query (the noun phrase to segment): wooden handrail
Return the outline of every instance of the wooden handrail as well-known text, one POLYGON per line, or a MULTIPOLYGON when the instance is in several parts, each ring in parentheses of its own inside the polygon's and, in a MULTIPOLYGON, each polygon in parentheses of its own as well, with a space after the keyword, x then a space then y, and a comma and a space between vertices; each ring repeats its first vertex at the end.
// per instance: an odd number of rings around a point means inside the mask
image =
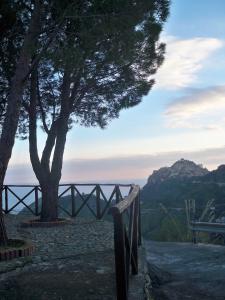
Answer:
POLYGON ((113 215, 117 214, 121 214, 128 208, 129 208, 132 203, 138 195, 140 190, 140 189, 138 185, 134 185, 132 186, 132 190, 131 192, 128 196, 124 197, 123 201, 120 202, 116 205, 110 208, 110 213, 113 215))
POLYGON ((192 232, 192 241, 193 243, 197 243, 197 232, 205 232, 210 234, 213 233, 221 234, 225 234, 225 223, 219 223, 195 221, 190 221, 189 226, 189 228, 192 232))
POLYGON ((202 227, 207 226, 209 226, 213 228, 214 227, 225 227, 225 223, 221 223, 217 222, 219 223, 213 222, 204 222, 192 221, 191 220, 190 225, 195 226, 204 226, 202 227))
POLYGON ((139 195, 140 191, 140 187, 136 185, 132 185, 132 189, 128 196, 118 203, 109 209, 109 213, 113 214, 114 224, 114 242, 115 258, 116 280, 117 296, 117 300, 128 300, 129 287, 130 267, 131 266, 132 275, 138 274, 138 247, 141 243, 140 234, 141 236, 140 223, 140 199, 139 195), (128 214, 129 218, 128 223, 126 226, 125 218, 128 214))
MULTIPOLYGON (((134 185, 132 184, 126 184, 110 183, 100 183, 102 184, 96 183, 68 183, 64 184, 59 184, 59 187, 69 186, 73 185, 80 186, 94 186, 98 185, 103 186, 114 186, 118 185, 120 187, 131 187, 134 185)), ((38 186, 40 185, 34 184, 27 184, 29 185, 19 184, 15 185, 9 184, 7 184, 3 186, 3 190, 5 186, 10 187, 31 187, 38 186)))

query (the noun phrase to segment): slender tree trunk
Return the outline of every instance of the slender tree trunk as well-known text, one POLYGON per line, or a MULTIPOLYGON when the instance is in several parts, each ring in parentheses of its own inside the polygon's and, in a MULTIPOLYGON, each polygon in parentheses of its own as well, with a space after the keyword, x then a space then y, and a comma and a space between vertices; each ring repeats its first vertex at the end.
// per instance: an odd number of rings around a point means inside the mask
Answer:
POLYGON ((63 160, 64 148, 65 150, 66 137, 68 129, 68 117, 59 119, 55 122, 49 132, 43 152, 41 162, 39 159, 37 148, 36 121, 36 113, 34 112, 35 108, 33 101, 31 101, 30 109, 29 134, 30 156, 33 169, 36 176, 40 184, 42 192, 42 200, 41 221, 55 221, 58 217, 58 188, 61 177, 61 172, 63 160), (50 157, 54 149, 51 171, 50 168, 50 157))
POLYGON ((1 188, 0 193, 0 208, 1 206, 0 213, 0 247, 1 245, 5 245, 7 244, 7 240, 8 240, 5 226, 3 214, 2 205, 2 192, 3 192, 1 188))
POLYGON ((57 131, 56 137, 56 141, 53 158, 51 171, 47 177, 45 176, 39 180, 41 186, 42 192, 42 202, 41 221, 55 221, 58 217, 58 190, 59 184, 61 177, 61 173, 63 161, 63 156, 65 147, 67 131, 69 130, 67 125, 68 119, 59 120, 57 131))
MULTIPOLYGON (((42 200, 41 221, 55 221, 58 217, 58 188, 61 177, 61 173, 63 161, 63 156, 65 147, 67 131, 68 131, 67 124, 68 120, 64 120, 58 123, 55 136, 56 142, 51 144, 48 139, 52 139, 49 135, 43 153, 51 155, 51 154, 55 145, 53 158, 51 171, 49 170, 49 166, 43 158, 42 155, 42 161, 38 163, 38 157, 34 155, 36 151, 30 152, 31 160, 34 172, 40 184, 42 192, 42 200)), ((32 145, 32 139, 30 136, 30 150, 32 145)))
POLYGON ((55 221, 58 217, 58 188, 61 177, 62 163, 68 129, 68 122, 70 113, 69 108, 70 76, 69 71, 65 71, 62 87, 61 102, 61 113, 57 120, 54 121, 51 127, 47 132, 47 140, 42 155, 41 160, 39 159, 37 145, 37 128, 36 124, 37 114, 36 112, 38 87, 37 76, 34 70, 31 77, 31 95, 29 113, 29 138, 30 158, 34 172, 40 184, 42 192, 42 202, 41 221, 55 221), (50 161, 51 154, 53 154, 52 165, 50 161))
POLYGON ((1 194, 0 201, 0 245, 7 245, 7 237, 3 218, 2 203, 2 193, 5 176, 9 161, 11 157, 12 151, 14 145, 15 139, 18 123, 20 110, 22 99, 25 80, 29 72, 29 68, 32 54, 31 48, 32 50, 37 40, 39 27, 40 9, 40 2, 37 0, 35 3, 35 8, 31 20, 30 27, 27 34, 24 39, 24 41, 17 64, 14 76, 13 76, 7 101, 7 107, 6 114, 2 128, 2 131, 0 141, 0 190, 1 194))

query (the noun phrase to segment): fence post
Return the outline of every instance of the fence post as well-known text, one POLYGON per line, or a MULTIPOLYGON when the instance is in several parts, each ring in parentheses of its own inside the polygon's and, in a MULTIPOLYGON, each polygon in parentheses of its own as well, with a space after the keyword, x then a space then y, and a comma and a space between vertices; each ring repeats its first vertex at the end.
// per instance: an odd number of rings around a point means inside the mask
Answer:
POLYGON ((38 208, 39 204, 38 201, 39 203, 38 199, 39 201, 38 196, 38 186, 35 186, 35 215, 38 216, 39 214, 39 206, 38 208))
POLYGON ((138 217, 138 246, 141 246, 142 244, 142 238, 141 223, 141 210, 140 195, 140 188, 139 191, 137 198, 138 204, 137 203, 138 217))
POLYGON ((123 220, 122 215, 117 213, 113 213, 114 221, 114 236, 115 258, 116 279, 117 295, 117 300, 127 300, 128 298, 128 286, 126 270, 126 257, 125 240, 125 236, 123 220))
POLYGON ((116 185, 116 204, 120 202, 120 190, 119 185, 116 185))
POLYGON ((71 186, 71 202, 72 200, 71 205, 71 211, 72 217, 74 217, 76 212, 76 208, 75 197, 75 189, 73 183, 71 186))
POLYGON ((133 227, 132 242, 132 252, 134 260, 134 264, 132 264, 132 274, 134 275, 138 274, 138 254, 139 236, 139 197, 137 196, 135 200, 134 205, 133 227))
POLYGON ((96 213, 98 221, 100 218, 101 220, 101 214, 100 199, 100 186, 98 185, 96 185, 96 213))
MULTIPOLYGON (((5 186, 5 214, 9 213, 8 212, 8 188, 9 187, 5 186)), ((3 190, 2 191, 3 193, 3 190)))

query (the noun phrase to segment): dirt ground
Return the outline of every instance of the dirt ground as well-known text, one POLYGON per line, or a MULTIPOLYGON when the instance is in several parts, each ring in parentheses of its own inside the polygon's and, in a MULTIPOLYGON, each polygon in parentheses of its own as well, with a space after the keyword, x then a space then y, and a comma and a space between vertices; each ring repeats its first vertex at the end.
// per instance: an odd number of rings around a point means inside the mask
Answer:
POLYGON ((42 264, 41 266, 29 268, 21 273, 17 276, 15 276, 0 285, 0 300, 84 300, 110 300, 115 299, 115 278, 113 264, 113 256, 111 251, 103 252, 81 255, 65 260, 64 259, 49 263, 42 264))
POLYGON ((154 278, 153 289, 155 300, 225 300, 225 247, 223 246, 200 244, 195 245, 188 243, 177 243, 145 241, 145 245, 149 270, 154 278))

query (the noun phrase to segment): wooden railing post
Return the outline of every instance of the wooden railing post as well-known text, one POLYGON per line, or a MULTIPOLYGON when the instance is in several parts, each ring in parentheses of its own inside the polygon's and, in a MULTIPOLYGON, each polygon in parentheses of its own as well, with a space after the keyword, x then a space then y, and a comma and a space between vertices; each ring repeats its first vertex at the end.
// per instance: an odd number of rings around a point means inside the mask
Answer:
POLYGON ((138 204, 137 203, 138 217, 138 246, 141 246, 142 244, 142 238, 141 223, 141 210, 140 195, 140 188, 139 191, 137 198, 138 204))
POLYGON ((71 213, 72 217, 74 217, 76 213, 76 209, 75 196, 75 189, 73 183, 71 186, 71 213))
POLYGON ((5 214, 9 213, 8 212, 8 187, 6 186, 4 187, 5 193, 5 214))
POLYGON ((38 216, 39 214, 39 206, 38 191, 38 186, 35 186, 35 215, 38 216))
POLYGON ((100 198, 100 186, 98 185, 96 185, 96 215, 98 220, 101 219, 101 213, 100 198))
POLYGON ((134 260, 134 264, 132 264, 132 274, 134 275, 138 274, 138 254, 139 236, 139 229, 138 231, 139 223, 139 201, 138 196, 137 196, 134 203, 134 213, 133 220, 132 245, 132 253, 134 260))
POLYGON ((131 190, 128 196, 127 196, 114 206, 110 208, 110 212, 113 216, 114 222, 114 240, 115 262, 116 273, 117 293, 117 300, 127 300, 128 298, 129 281, 130 271, 130 264, 132 268, 132 274, 134 275, 138 274, 138 235, 139 231, 138 227, 139 223, 139 193, 140 189, 137 185, 135 186, 133 185, 131 190), (129 217, 128 226, 124 224, 123 216, 128 214, 129 217))
POLYGON ((125 237, 124 226, 122 216, 121 214, 114 214, 114 237, 115 259, 116 278, 117 292, 117 300, 127 300, 128 298, 128 287, 126 267, 126 258, 125 241, 125 237))
POLYGON ((116 185, 116 203, 119 203, 120 201, 120 189, 119 185, 116 185))

